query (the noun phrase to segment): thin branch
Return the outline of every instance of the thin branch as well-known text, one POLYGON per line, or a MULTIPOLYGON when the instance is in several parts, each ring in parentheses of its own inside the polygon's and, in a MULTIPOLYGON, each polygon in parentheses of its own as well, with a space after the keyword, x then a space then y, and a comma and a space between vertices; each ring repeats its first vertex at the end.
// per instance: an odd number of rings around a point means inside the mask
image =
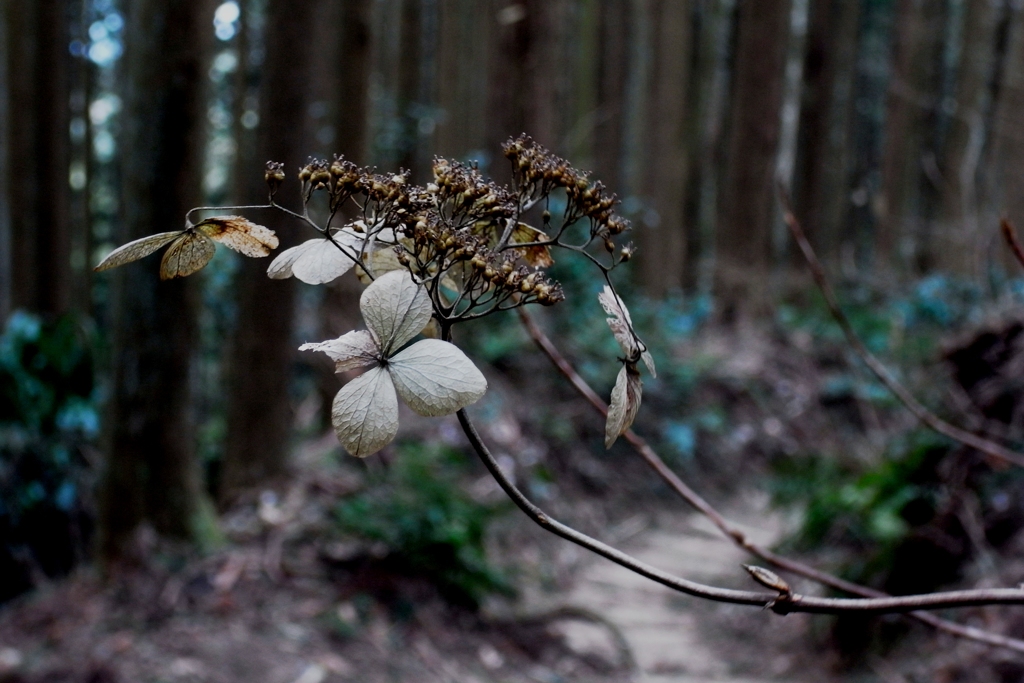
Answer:
POLYGON ((532 520, 546 530, 612 561, 633 572, 680 592, 713 601, 770 608, 778 614, 799 613, 835 614, 849 612, 882 614, 889 613, 906 613, 924 609, 938 609, 999 604, 1024 604, 1024 588, 1002 588, 951 591, 928 594, 869 598, 832 598, 790 594, 776 594, 732 589, 706 585, 673 575, 646 563, 552 518, 524 495, 504 474, 465 411, 461 409, 457 413, 460 425, 480 459, 511 500, 532 520))
POLYGON ((1005 462, 1024 467, 1024 455, 960 428, 940 418, 917 400, 864 344, 857 335, 841 307, 823 268, 793 212, 785 191, 780 188, 784 218, 808 265, 814 279, 825 300, 827 307, 854 351, 882 383, 925 425, 937 433, 1005 462))
POLYGON ((1005 240, 1019 263, 1024 267, 1024 249, 1017 237, 1015 228, 1006 217, 1001 219, 1001 230, 1005 240))
MULTIPOLYGON (((799 562, 781 556, 750 541, 742 531, 726 519, 709 503, 676 475, 645 440, 629 429, 623 436, 645 461, 683 500, 705 516, 728 538, 742 549, 776 567, 844 592, 865 597, 885 597, 885 593, 844 580, 799 562)), ((525 310, 519 309, 520 320, 535 343, 581 395, 603 416, 607 416, 608 406, 580 375, 525 310)), ((911 612, 907 616, 950 634, 1024 653, 1024 641, 952 622, 924 612, 911 612)))

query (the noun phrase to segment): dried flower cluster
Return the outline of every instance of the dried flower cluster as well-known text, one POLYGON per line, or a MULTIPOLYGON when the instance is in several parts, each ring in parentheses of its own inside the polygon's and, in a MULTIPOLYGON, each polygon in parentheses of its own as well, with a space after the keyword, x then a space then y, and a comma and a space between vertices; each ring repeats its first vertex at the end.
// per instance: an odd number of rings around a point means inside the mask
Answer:
MULTIPOLYGON (((562 288, 545 273, 554 263, 553 251, 561 249, 591 261, 607 285, 601 296, 613 332, 626 355, 612 398, 606 440, 609 445, 629 427, 639 406, 641 385, 635 365, 642 358, 654 372, 645 346, 637 339, 624 305, 610 288, 609 271, 631 257, 631 246, 618 246, 614 240, 629 228, 628 222, 613 212, 617 199, 600 184, 525 136, 508 142, 503 149, 514 170, 511 188, 486 180, 475 166, 440 158, 434 160, 432 181, 423 186, 413 184, 407 171, 385 175, 338 157, 332 161, 312 159, 298 171, 303 205, 300 213, 277 204, 275 196, 287 176, 280 163, 267 163, 268 205, 234 209, 276 209, 308 224, 320 234, 279 254, 271 263, 267 274, 274 279, 293 277, 310 284, 325 284, 354 269, 368 286, 361 305, 369 330, 302 348, 326 352, 337 361, 339 370, 375 366, 339 392, 334 408, 334 423, 343 444, 353 455, 369 455, 390 441, 397 429, 396 390, 414 410, 428 415, 449 414, 480 398, 487 386, 481 374, 461 352, 446 341, 420 342, 397 354, 393 353, 431 323, 445 340, 456 323, 529 304, 553 305, 564 299, 562 288), (321 225, 311 218, 320 205, 317 197, 326 197, 327 220, 321 225), (551 205, 565 205, 559 220, 552 222, 551 205), (400 334, 385 321, 403 320, 400 334), (541 229, 528 224, 531 214, 541 222, 541 229), (355 220, 338 221, 343 212, 355 220)), ((100 270, 137 260, 170 243, 161 271, 162 278, 190 275, 209 263, 216 241, 249 256, 267 256, 278 244, 273 232, 236 216, 222 216, 186 224, 185 230, 151 236, 116 249, 96 268, 100 270)))

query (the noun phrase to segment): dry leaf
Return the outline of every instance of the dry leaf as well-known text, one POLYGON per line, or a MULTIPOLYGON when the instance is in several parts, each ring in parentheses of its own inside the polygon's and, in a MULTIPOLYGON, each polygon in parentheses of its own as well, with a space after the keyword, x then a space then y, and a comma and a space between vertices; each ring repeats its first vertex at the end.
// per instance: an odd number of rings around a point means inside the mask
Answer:
POLYGON ((221 216, 207 219, 194 226, 190 224, 182 231, 164 232, 142 238, 128 243, 112 251, 94 268, 97 272, 132 262, 148 256, 165 245, 170 245, 161 261, 160 276, 162 280, 191 275, 207 265, 215 253, 214 241, 219 242, 232 249, 250 257, 265 256, 278 245, 278 240, 273 231, 237 216, 221 216))
POLYGON ((632 323, 627 307, 607 284, 598 296, 599 301, 607 314, 614 317, 606 319, 614 337, 628 359, 635 360, 639 356, 653 377, 657 376, 653 358, 645 346, 634 335, 632 331, 632 323))
POLYGON ((161 261, 160 276, 161 280, 166 280, 178 277, 185 277, 199 271, 208 264, 215 254, 215 244, 203 234, 191 230, 187 230, 172 243, 165 253, 161 261))
MULTIPOLYGON (((523 255, 523 259, 531 266, 542 268, 546 268, 555 264, 549 247, 535 245, 518 249, 523 255)), ((519 244, 549 241, 549 236, 540 230, 521 222, 513 229, 509 241, 514 244, 519 244)))
POLYGON ((274 232, 263 226, 254 223, 243 217, 237 216, 217 216, 202 220, 194 229, 229 248, 246 256, 255 258, 268 256, 270 252, 278 247, 279 241, 274 232))
POLYGON ((93 269, 96 273, 141 259, 153 253, 182 235, 182 230, 155 234, 130 242, 115 249, 111 252, 93 269))
POLYGON ((610 448, 617 438, 628 430, 634 421, 641 402, 642 384, 639 374, 635 366, 627 363, 621 368, 611 395, 606 424, 605 437, 606 448, 610 448))

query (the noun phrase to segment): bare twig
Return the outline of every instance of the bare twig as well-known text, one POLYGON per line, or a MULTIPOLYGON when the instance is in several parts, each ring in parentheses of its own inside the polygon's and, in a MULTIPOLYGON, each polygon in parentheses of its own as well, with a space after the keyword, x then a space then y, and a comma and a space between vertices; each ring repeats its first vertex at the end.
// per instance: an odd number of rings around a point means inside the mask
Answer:
POLYGON ((823 268, 793 212, 786 192, 780 189, 784 218, 808 265, 814 279, 825 300, 827 307, 854 351, 875 375, 905 406, 916 417, 925 425, 937 433, 1002 461, 1024 467, 1024 455, 960 428, 940 418, 917 400, 864 344, 857 335, 841 307, 823 268))
MULTIPOLYGON (((646 441, 632 430, 628 430, 623 436, 652 469, 686 502, 709 519, 726 537, 751 554, 776 567, 838 590, 864 597, 885 597, 886 593, 856 584, 779 555, 750 541, 740 529, 731 523, 701 496, 692 489, 673 472, 646 441)), ((607 415, 608 406, 579 374, 527 312, 520 308, 520 320, 535 343, 582 396, 602 415, 607 415)), ((924 612, 911 612, 908 616, 944 632, 976 641, 1024 653, 1024 641, 952 622, 924 612)))
POLYGON ((1002 604, 1024 604, 1024 588, 1002 588, 950 591, 928 594, 866 598, 835 598, 808 596, 794 593, 785 595, 725 588, 698 583, 666 572, 627 554, 552 518, 524 495, 504 474, 464 409, 459 409, 457 416, 465 434, 482 462, 511 500, 532 520, 544 529, 610 560, 631 571, 680 592, 712 601, 769 608, 779 614, 798 613, 836 614, 849 612, 882 614, 889 613, 905 613, 923 610, 1002 604))
POLYGON ((1024 249, 1017 237, 1015 228, 1006 217, 1001 219, 1001 229, 1003 236, 1009 247, 1020 264, 1024 267, 1024 249))

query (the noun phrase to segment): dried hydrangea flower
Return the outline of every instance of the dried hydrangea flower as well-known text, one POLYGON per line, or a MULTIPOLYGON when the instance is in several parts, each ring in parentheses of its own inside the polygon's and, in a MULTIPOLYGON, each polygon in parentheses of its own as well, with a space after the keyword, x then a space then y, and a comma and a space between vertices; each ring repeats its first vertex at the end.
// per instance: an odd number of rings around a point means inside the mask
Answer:
POLYGON ((643 343, 638 338, 633 330, 630 315, 624 303, 607 284, 598 297, 605 312, 611 316, 607 321, 613 335, 625 354, 624 363, 618 375, 610 399, 605 431, 605 444, 608 449, 619 436, 629 429, 639 409, 642 396, 642 384, 636 363, 641 359, 653 376, 657 377, 653 358, 643 343))
POLYGON ((332 408, 332 422, 340 442, 350 454, 361 458, 375 453, 392 441, 398 430, 398 395, 416 412, 426 416, 448 415, 479 400, 487 390, 487 383, 479 369, 454 344, 436 339, 424 339, 399 352, 402 347, 422 330, 431 319, 432 307, 426 289, 414 281, 407 270, 395 270, 380 276, 361 294, 360 308, 369 330, 351 331, 337 339, 301 346, 300 350, 322 351, 335 361, 337 372, 370 366, 368 371, 346 384, 335 397, 332 408))
POLYGON ((215 253, 215 241, 249 257, 265 257, 278 246, 278 239, 273 231, 239 216, 219 216, 206 219, 195 225, 188 222, 183 230, 155 234, 128 243, 114 250, 93 269, 98 272, 129 263, 144 258, 166 245, 170 244, 161 261, 160 278, 164 280, 191 275, 207 265, 215 253))

